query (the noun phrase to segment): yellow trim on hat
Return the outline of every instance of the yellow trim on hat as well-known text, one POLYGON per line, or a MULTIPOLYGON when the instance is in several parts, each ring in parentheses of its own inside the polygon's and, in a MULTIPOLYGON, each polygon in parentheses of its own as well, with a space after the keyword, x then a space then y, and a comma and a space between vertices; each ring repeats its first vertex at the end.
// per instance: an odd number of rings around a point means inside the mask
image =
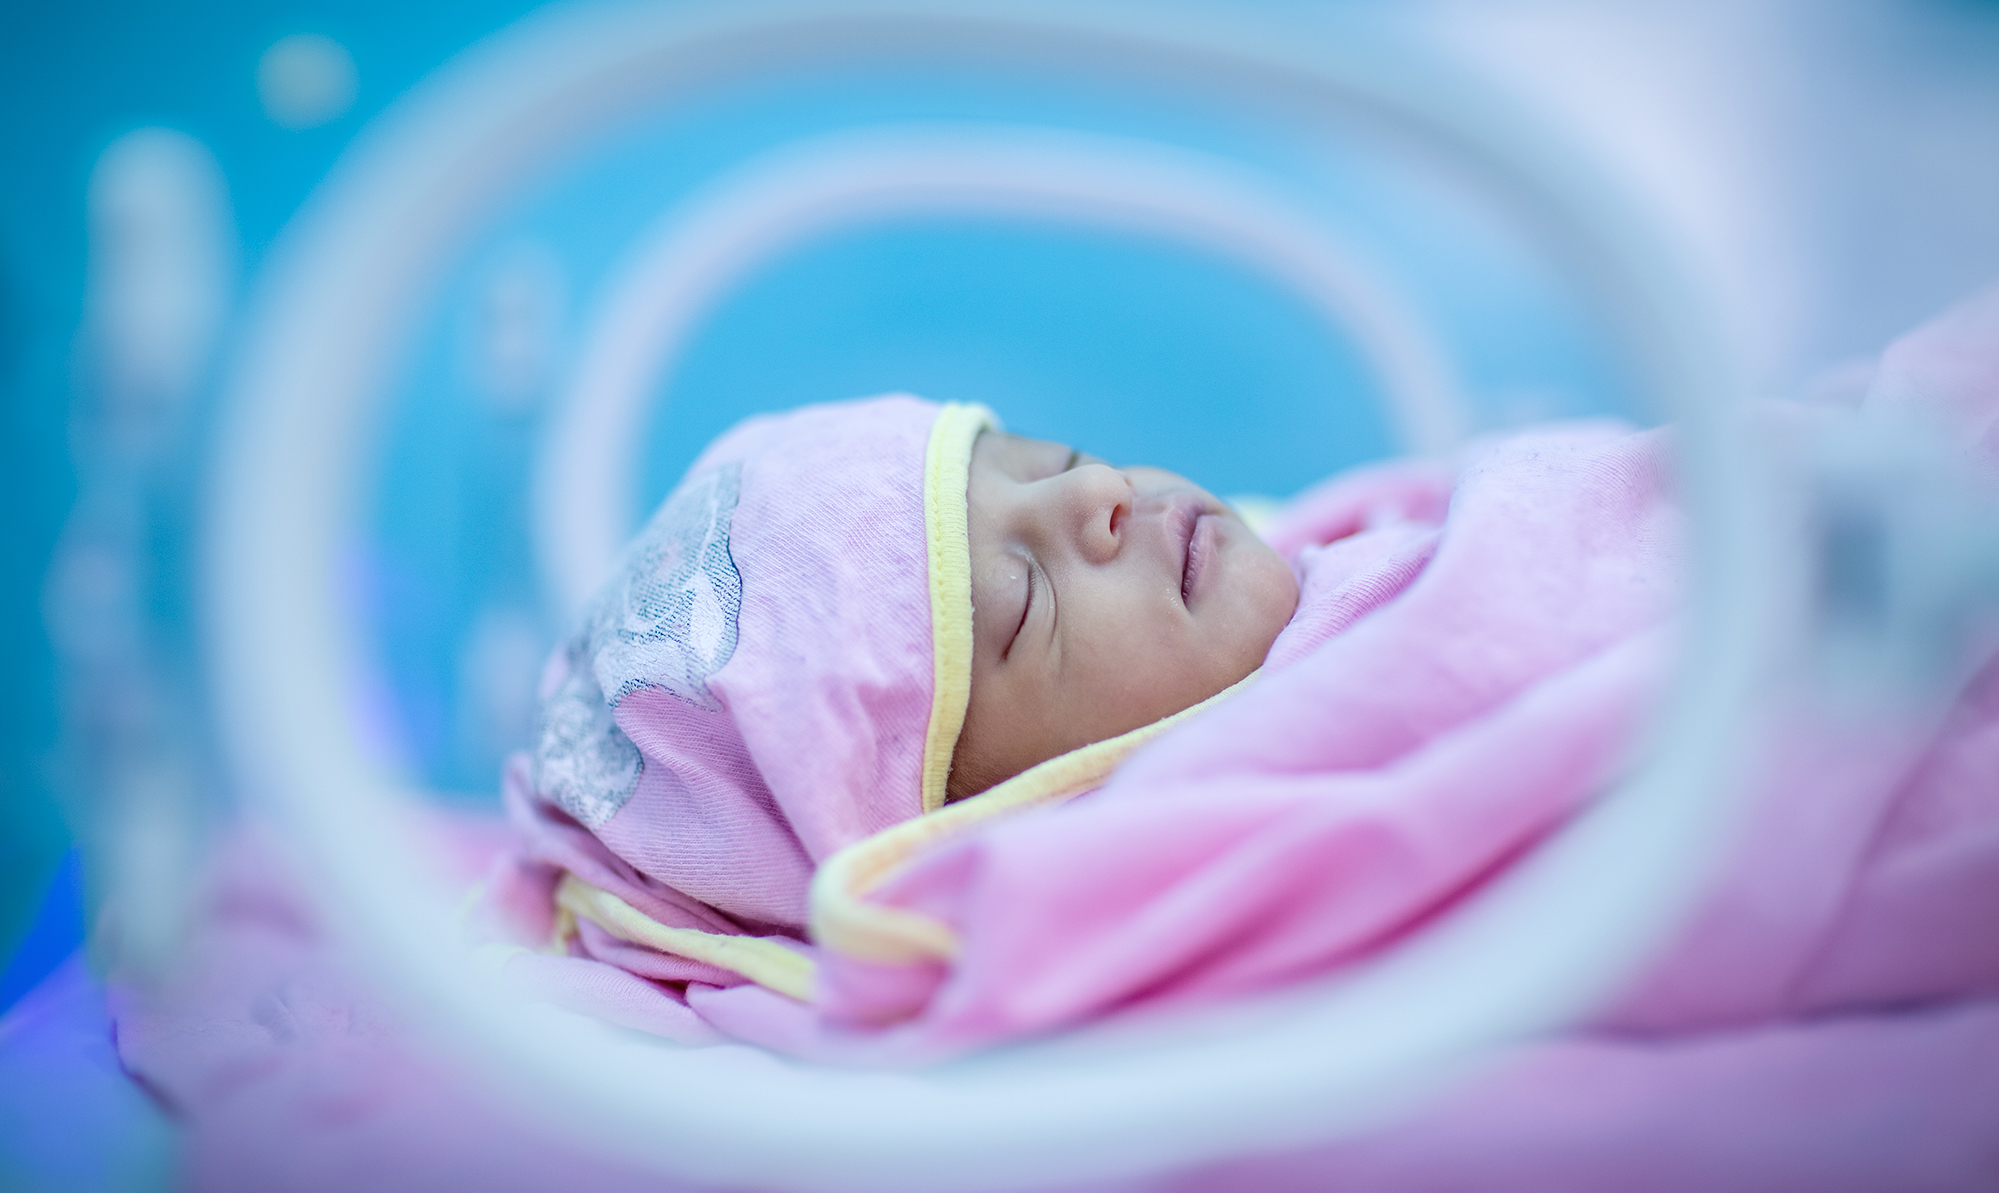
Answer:
POLYGON ((773 940, 753 936, 725 934, 663 925, 612 893, 566 872, 557 887, 555 901, 561 913, 590 921, 617 939, 702 962, 736 973, 764 987, 807 1003, 812 1001, 817 968, 812 958, 773 940))
POLYGON ((974 654, 973 613, 968 510, 968 487, 972 448, 980 432, 999 427, 997 417, 982 404, 946 404, 933 423, 925 457, 924 498, 933 638, 933 699, 922 758, 921 805, 923 813, 935 812, 945 806, 950 765, 969 702, 974 654))
POLYGON ((886 882, 903 865, 948 837, 959 835, 1003 815, 1040 805, 1058 803, 1099 787, 1125 758, 1153 737, 1236 693, 1254 680, 1254 673, 1226 690, 1187 709, 1111 739, 1087 745, 1044 762, 977 795, 891 827, 843 848, 819 866, 811 887, 811 933, 815 943, 861 960, 887 964, 954 960, 959 948, 952 927, 917 911, 866 902, 866 896, 886 882))

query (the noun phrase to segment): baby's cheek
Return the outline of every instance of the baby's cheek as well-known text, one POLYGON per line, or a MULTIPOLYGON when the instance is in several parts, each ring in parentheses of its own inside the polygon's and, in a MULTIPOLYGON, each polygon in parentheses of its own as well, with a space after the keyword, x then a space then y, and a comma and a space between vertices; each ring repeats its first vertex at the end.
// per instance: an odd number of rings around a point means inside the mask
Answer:
POLYGON ((1265 651, 1297 609, 1300 596, 1298 580, 1291 568, 1275 551, 1266 549, 1253 557, 1255 565, 1248 602, 1263 636, 1262 647, 1265 651))
POLYGON ((1063 735, 1082 744, 1116 735, 1158 718, 1162 700, 1171 701, 1182 685, 1189 653, 1185 643, 1171 641, 1142 625, 1128 625, 1121 634, 1102 634, 1085 655, 1071 658, 1046 712, 1061 724, 1063 735))

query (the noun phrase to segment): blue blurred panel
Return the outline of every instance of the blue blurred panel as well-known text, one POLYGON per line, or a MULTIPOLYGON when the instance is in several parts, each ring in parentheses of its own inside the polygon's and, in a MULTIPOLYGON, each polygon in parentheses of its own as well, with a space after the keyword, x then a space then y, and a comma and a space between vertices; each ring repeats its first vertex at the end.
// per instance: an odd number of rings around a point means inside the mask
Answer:
POLYGON ((42 894, 39 906, 14 952, 0 971, 0 1013, 13 1005, 83 944, 84 916, 80 853, 72 847, 42 894))

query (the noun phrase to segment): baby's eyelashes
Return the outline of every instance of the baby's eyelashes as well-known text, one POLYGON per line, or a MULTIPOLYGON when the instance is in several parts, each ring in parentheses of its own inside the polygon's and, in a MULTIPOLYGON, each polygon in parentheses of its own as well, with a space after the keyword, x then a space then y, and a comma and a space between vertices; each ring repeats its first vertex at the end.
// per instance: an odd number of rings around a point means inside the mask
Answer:
POLYGON ((1007 659, 1025 626, 1032 607, 1035 593, 1035 569, 1030 565, 1025 568, 1025 589, 1020 616, 1001 653, 1002 660, 1007 659))

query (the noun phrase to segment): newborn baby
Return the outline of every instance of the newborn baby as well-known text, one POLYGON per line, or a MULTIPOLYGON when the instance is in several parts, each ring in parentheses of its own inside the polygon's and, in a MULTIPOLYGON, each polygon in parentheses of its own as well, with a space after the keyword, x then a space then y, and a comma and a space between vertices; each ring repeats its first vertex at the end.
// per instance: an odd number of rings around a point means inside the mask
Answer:
POLYGON ((1187 480, 1155 468, 1117 469, 1062 445, 1004 434, 985 408, 889 397, 751 419, 712 444, 642 532, 580 629, 557 651, 544 678, 542 731, 534 755, 510 763, 506 797, 529 844, 503 894, 566 961, 601 962, 648 983, 625 990, 647 1009, 598 1011, 675 1035, 688 1029, 658 1007, 750 982, 806 1003, 818 997, 812 945, 844 940, 860 955, 891 963, 935 949, 864 912, 858 932, 842 916, 875 873, 938 835, 1090 788, 1169 718, 1221 695, 1256 669, 1298 603, 1291 567, 1224 505, 1187 480), (809 892, 815 879, 832 894, 815 913, 809 892))
POLYGON ((1059 444, 987 430, 974 446, 968 489, 975 639, 970 699, 949 776, 952 799, 982 791, 1047 759, 1142 726, 1207 700, 1256 669, 1297 604, 1297 584, 1289 566, 1227 506, 1182 477, 1151 467, 1118 468, 1059 444))

